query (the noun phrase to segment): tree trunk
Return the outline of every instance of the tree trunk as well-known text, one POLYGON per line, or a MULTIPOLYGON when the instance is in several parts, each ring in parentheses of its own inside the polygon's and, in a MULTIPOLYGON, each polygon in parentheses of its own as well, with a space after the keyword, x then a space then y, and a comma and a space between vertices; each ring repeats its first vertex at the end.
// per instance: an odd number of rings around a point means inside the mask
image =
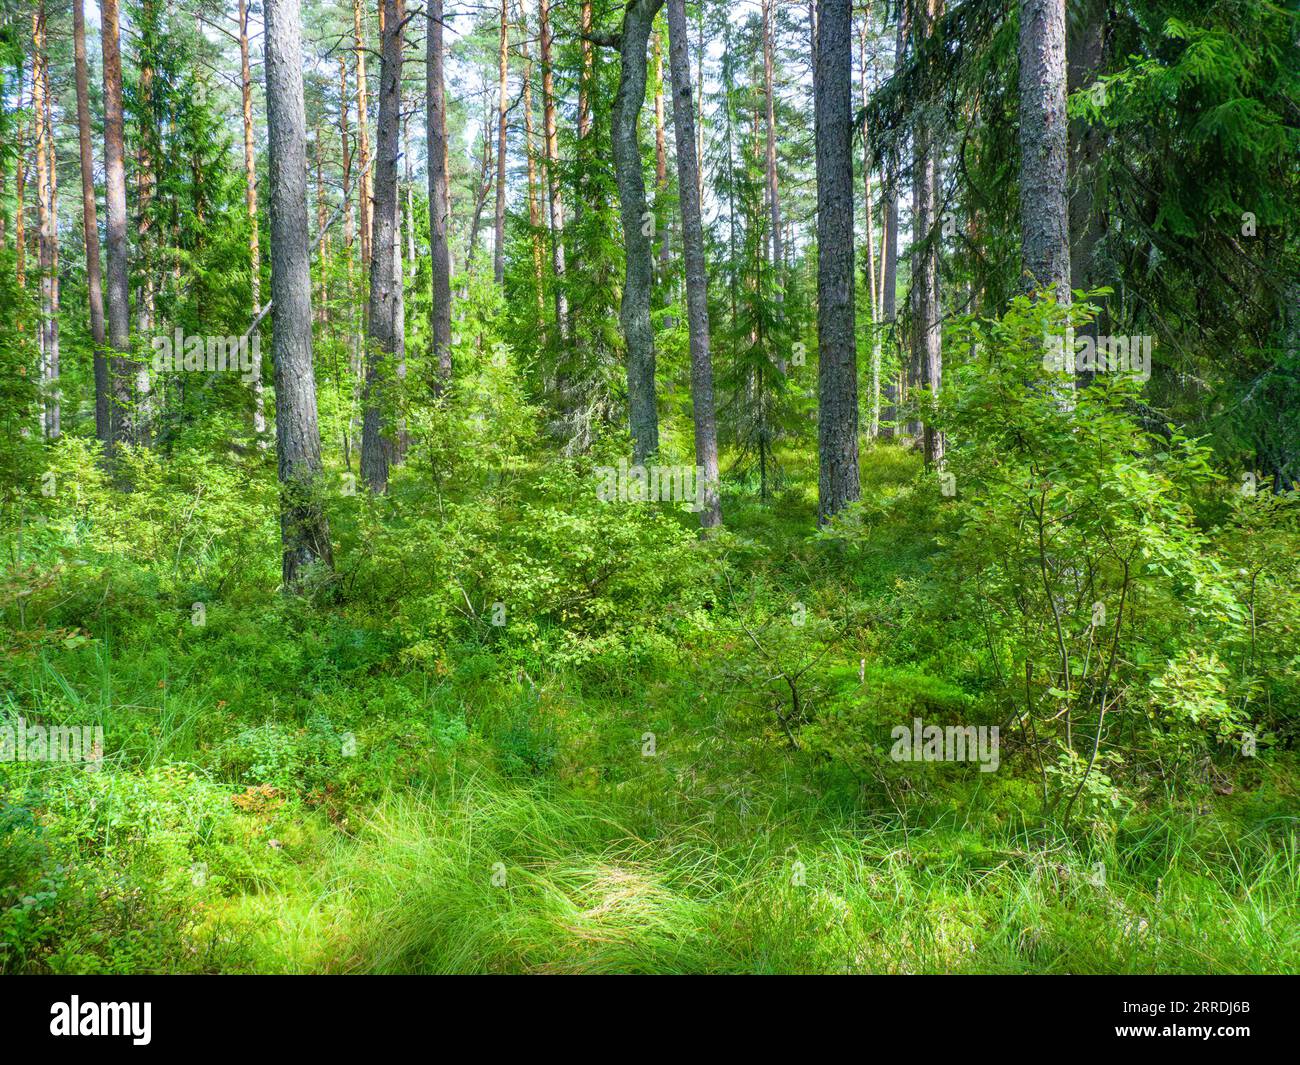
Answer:
MULTIPOLYGON (((866 222, 868 264, 869 306, 872 322, 871 333, 870 392, 869 399, 868 440, 876 441, 880 426, 882 345, 874 229, 874 212, 871 150, 866 128, 862 135, 863 151, 864 211, 866 222)), ((862 108, 867 108, 870 99, 869 78, 869 60, 867 47, 870 31, 872 4, 867 0, 859 30, 860 88, 862 108)))
POLYGON ((858 412, 854 293, 854 235, 853 212, 851 24, 851 0, 820 0, 817 11, 814 92, 817 195, 819 396, 819 523, 824 523, 860 496, 858 453, 858 412))
POLYGON ((1020 0, 1019 78, 1020 98, 1020 213, 1022 233, 1022 281, 1028 290, 1045 289, 1055 284, 1059 303, 1070 303, 1070 278, 1066 88, 1066 31, 1065 0, 1020 0))
POLYGON ((655 118, 656 160, 655 205, 660 228, 658 258, 661 284, 667 280, 671 258, 669 217, 665 207, 668 194, 663 58, 660 34, 655 33, 653 37, 654 77, 654 114, 655 118))
MULTIPOLYGON (((15 156, 15 229, 16 253, 16 280, 20 291, 25 288, 26 274, 25 260, 26 256, 25 195, 26 179, 24 125, 21 113, 17 116, 17 150, 15 156)), ((24 96, 24 64, 18 63, 18 103, 21 112, 24 96)))
MULTIPOLYGON (((896 343, 898 233, 899 223, 899 186, 901 179, 896 159, 891 158, 885 181, 885 192, 884 246, 881 283, 882 324, 887 325, 890 334, 896 343)), ((880 436, 885 439, 893 439, 896 430, 893 424, 897 419, 898 379, 896 375, 883 385, 885 400, 881 415, 880 436)), ((894 71, 900 70, 905 56, 909 29, 909 6, 903 3, 900 7, 896 33, 894 71)))
MULTIPOLYGON (((346 55, 339 53, 340 81, 340 123, 342 186, 344 231, 343 236, 346 258, 346 286, 348 315, 349 379, 353 385, 352 396, 347 424, 341 433, 341 443, 345 467, 350 472, 358 421, 357 386, 362 374, 360 343, 360 335, 355 323, 354 307, 355 303, 356 230, 352 200, 352 176, 354 155, 357 149, 350 132, 350 100, 348 86, 346 55)), ((358 208, 356 219, 361 215, 358 208)))
POLYGON ((507 0, 501 0, 500 5, 498 97, 497 120, 497 162, 494 228, 494 278, 498 287, 504 284, 505 207, 506 201, 506 155, 508 124, 508 21, 507 0))
POLYGON ((282 578, 286 591, 299 587, 306 568, 318 562, 332 569, 332 547, 320 496, 323 481, 312 354, 310 251, 308 232, 304 97, 303 92, 299 0, 264 0, 264 33, 268 136, 277 455, 281 495, 282 578))
POLYGON ((784 259, 782 244, 781 214, 779 190, 775 117, 774 62, 774 0, 763 0, 762 11, 764 66, 764 86, 766 106, 766 141, 765 150, 766 185, 770 219, 770 257, 775 283, 775 299, 778 304, 783 300, 782 266, 784 259))
POLYGON ((96 437, 106 449, 109 445, 109 373, 105 349, 105 327, 100 254, 89 109, 88 68, 85 41, 83 0, 73 0, 74 56, 82 196, 83 230, 87 277, 89 312, 93 349, 96 437))
POLYGON ((59 370, 59 335, 58 326, 56 161, 51 115, 45 3, 41 0, 33 16, 33 108, 36 125, 36 164, 41 302, 40 346, 43 419, 42 427, 45 438, 51 441, 57 440, 61 431, 61 414, 58 390, 59 370))
POLYGON ((563 343, 567 338, 568 305, 564 284, 566 261, 564 237, 565 221, 559 171, 558 138, 552 55, 552 39, 549 16, 549 0, 539 0, 540 45, 542 69, 544 145, 551 234, 551 255, 554 277, 556 328, 563 343))
POLYGON ((104 92, 104 143, 106 194, 107 319, 111 387, 109 453, 114 454, 119 444, 129 441, 133 367, 130 355, 129 291, 123 103, 118 0, 102 0, 101 28, 104 92))
POLYGON ((371 240, 372 228, 371 220, 372 204, 372 173, 368 168, 370 160, 370 145, 368 123, 368 83, 367 79, 365 42, 362 17, 362 0, 353 0, 354 42, 356 61, 358 145, 357 165, 362 173, 358 222, 361 247, 361 263, 368 267, 372 256, 371 240))
POLYGON ((407 246, 407 268, 410 280, 414 282, 416 271, 416 248, 412 153, 410 147, 410 138, 409 119, 404 117, 402 127, 403 160, 404 168, 405 204, 404 217, 407 246))
POLYGON ((696 465, 703 470, 703 484, 697 484, 697 493, 702 493, 700 516, 703 529, 721 525, 719 464, 710 347, 707 283, 699 196, 691 80, 685 0, 668 0, 669 55, 674 104, 673 119, 677 164, 691 359, 691 377, 694 418, 696 465))
POLYGON ((544 315, 545 301, 543 286, 543 274, 544 242, 539 202, 537 160, 534 143, 533 98, 532 92, 533 70, 526 19, 522 0, 517 0, 521 52, 524 65, 523 76, 523 99, 525 130, 525 152, 527 168, 527 194, 533 258, 535 292, 539 323, 544 315))
POLYGON ((645 100, 649 32, 663 0, 631 0, 626 9, 617 43, 621 58, 619 82, 613 105, 611 136, 625 251, 625 281, 619 314, 627 347, 627 385, 630 429, 634 442, 634 463, 641 464, 657 451, 659 442, 655 386, 655 353, 650 311, 652 281, 651 242, 654 217, 647 212, 637 121, 645 100))
POLYGON ((403 297, 400 275, 395 271, 398 213, 397 167, 399 150, 401 83, 404 41, 404 0, 382 0, 384 28, 381 32, 381 67, 374 181, 373 231, 365 379, 361 474, 371 491, 378 494, 387 491, 389 469, 397 450, 394 412, 396 364, 405 354, 398 348, 402 333, 403 297))
POLYGON ((591 96, 594 65, 593 45, 590 37, 593 27, 593 14, 591 0, 582 0, 580 12, 580 41, 581 69, 579 77, 578 120, 577 132, 580 140, 589 134, 591 127, 591 96))
MULTIPOLYGON (((159 46, 160 29, 155 0, 141 0, 139 28, 141 40, 138 49, 139 67, 136 90, 142 120, 137 151, 136 181, 137 191, 137 220, 135 238, 138 254, 136 319, 138 343, 147 344, 155 324, 155 270, 161 270, 161 256, 151 256, 151 245, 158 243, 154 230, 152 207, 156 182, 152 147, 159 139, 153 99, 153 50, 159 46)), ((152 408, 150 366, 147 358, 135 361, 134 427, 133 438, 137 444, 147 443, 151 434, 152 408)))
POLYGON ((426 42, 427 141, 432 289, 430 319, 435 371, 434 392, 439 395, 449 382, 452 372, 451 353, 451 323, 450 254, 448 241, 447 154, 445 127, 446 102, 444 81, 443 0, 428 0, 428 31, 426 42))
MULTIPOLYGON (((929 389, 932 398, 937 399, 941 386, 942 362, 942 320, 940 304, 938 260, 939 235, 936 224, 939 148, 926 109, 913 132, 913 240, 912 293, 913 303, 912 362, 917 383, 929 389)), ((943 462, 944 438, 925 418, 922 429, 924 457, 928 467, 936 467, 943 462)), ((918 0, 914 21, 918 41, 928 39, 939 11, 937 0, 918 0)))
MULTIPOLYGON (((261 312, 260 253, 251 70, 249 44, 247 0, 239 0, 238 8, 244 160, 246 185, 246 207, 249 229, 249 251, 251 302, 254 317, 261 312)), ((255 369, 252 385, 254 404, 253 427, 258 449, 267 447, 264 387, 261 361, 255 369)))
MULTIPOLYGON (((0 157, 0 250, 7 250, 8 245, 7 212, 2 205, 8 201, 8 169, 5 158, 0 157)), ((0 121, 4 120, 6 112, 5 101, 0 98, 0 121)), ((19 138, 15 137, 15 153, 19 148, 19 138)), ((16 127, 15 133, 19 131, 16 127)))
POLYGON ((60 251, 58 234, 59 200, 57 154, 53 120, 55 104, 50 82, 48 56, 44 64, 46 86, 46 125, 49 132, 49 215, 50 231, 49 236, 51 267, 50 272, 50 315, 47 333, 50 403, 47 430, 50 439, 56 440, 61 436, 60 345, 60 251))
MULTIPOLYGON (((579 19, 580 58, 581 62, 578 80, 576 195, 573 209, 575 226, 580 232, 588 197, 591 193, 588 176, 592 161, 592 149, 588 143, 593 127, 591 100, 595 85, 595 56, 592 37, 594 15, 591 0, 582 0, 579 19)), ((576 330, 577 307, 570 304, 567 332, 579 360, 585 358, 584 339, 576 330)), ((561 386, 562 394, 568 388, 566 383, 561 386)), ((594 194, 598 197, 602 194, 597 189, 594 194)))

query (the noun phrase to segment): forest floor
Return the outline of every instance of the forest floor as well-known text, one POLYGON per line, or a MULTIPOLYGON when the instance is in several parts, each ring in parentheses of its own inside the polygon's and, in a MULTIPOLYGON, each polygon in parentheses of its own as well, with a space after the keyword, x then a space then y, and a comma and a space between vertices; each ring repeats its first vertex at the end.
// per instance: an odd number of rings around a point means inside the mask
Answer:
MULTIPOLYGON (((687 604, 651 570, 672 560, 651 557, 629 572, 625 625, 602 624, 593 598, 566 631, 563 611, 520 635, 475 622, 492 590, 462 587, 467 616, 422 639, 416 606, 448 583, 397 549, 419 536, 428 551, 466 512, 430 519, 400 474, 379 518, 362 503, 331 514, 345 592, 340 598, 297 603, 275 595, 273 493, 264 493, 247 523, 267 547, 255 557, 214 523, 209 568, 198 574, 158 550, 153 561, 95 558, 62 526, 62 563, 29 599, 24 622, 7 629, 0 684, 8 713, 103 726, 106 756, 96 770, 54 763, 5 763, 0 826, 0 971, 523 972, 1271 972, 1300 970, 1300 888, 1293 761, 1263 760, 1227 794, 1146 796, 1067 830, 1040 817, 1037 775, 1008 748, 1001 773, 919 771, 883 787, 786 741, 763 655, 754 660, 738 617, 783 610, 793 587, 810 609, 854 598, 876 619, 864 640, 830 640, 818 691, 870 700, 872 669, 901 665, 957 677, 963 647, 911 637, 898 590, 923 577, 934 545, 932 528, 884 529, 845 565, 835 545, 812 536, 816 486, 790 479, 771 502, 727 495, 728 544, 695 545, 690 512, 670 513, 688 553, 726 552, 743 584, 717 584, 687 604), (380 566, 353 564, 362 543, 380 566), (201 631, 189 611, 192 600, 205 603, 201 631)), ((539 579, 544 552, 566 555, 563 501, 538 519, 555 539, 526 557, 519 524, 484 525, 469 567, 521 565, 519 580, 539 579)), ((916 470, 912 454, 880 446, 862 464, 873 493, 900 491, 916 470)))

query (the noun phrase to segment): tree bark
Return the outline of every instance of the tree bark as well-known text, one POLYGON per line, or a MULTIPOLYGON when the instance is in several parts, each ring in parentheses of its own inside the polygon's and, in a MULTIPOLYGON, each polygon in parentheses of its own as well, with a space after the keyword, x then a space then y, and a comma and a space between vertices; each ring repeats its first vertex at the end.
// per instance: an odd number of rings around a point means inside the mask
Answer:
POLYGON ((426 41, 427 142, 432 290, 430 321, 435 371, 434 392, 439 395, 450 381, 452 372, 451 351, 451 323, 450 254, 448 240, 447 150, 445 128, 446 105, 444 79, 443 0, 428 0, 428 30, 426 41))
MULTIPOLYGON (((901 177, 896 159, 891 158, 885 179, 884 234, 885 240, 882 267, 881 292, 882 323, 887 325, 896 345, 898 233, 899 223, 899 188, 901 177)), ((898 379, 895 375, 883 387, 885 401, 881 414, 880 436, 884 439, 893 439, 896 431, 894 423, 897 419, 898 379)), ((894 71, 900 70, 905 57, 910 23, 908 4, 901 4, 896 31, 894 71)))
POLYGON ((103 55, 107 289, 107 319, 111 387, 109 455, 113 456, 119 444, 129 441, 133 370, 130 341, 126 185, 125 176, 123 99, 118 0, 101 0, 101 35, 103 55))
POLYGON ((505 207, 506 201, 506 156, 508 125, 508 20, 507 0, 500 0, 498 103, 497 112, 497 165, 494 227, 494 280, 499 287, 504 284, 505 207))
POLYGON ((332 551, 328 526, 320 497, 323 479, 312 354, 310 251, 308 232, 304 94, 303 90, 299 0, 264 0, 264 49, 267 102, 276 418, 278 474, 281 485, 282 580, 286 591, 299 588, 307 568, 317 562, 332 569, 332 551))
POLYGON ((58 391, 59 369, 58 292, 57 270, 56 163, 51 115, 45 3, 41 0, 32 16, 33 32, 33 108, 36 125, 36 166, 38 221, 38 242, 41 284, 41 321, 39 334, 40 344, 43 419, 42 428, 46 440, 57 440, 61 431, 61 412, 58 391))
MULTIPOLYGON (((864 211, 866 222, 868 263, 869 305, 872 321, 869 395, 868 440, 875 441, 878 436, 880 425, 882 345, 876 257, 875 251, 872 161, 868 131, 864 128, 862 139, 863 147, 864 211)), ((872 4, 867 0, 859 30, 860 88, 862 108, 866 109, 870 99, 868 50, 872 4)))
POLYGON ((703 470, 704 484, 697 484, 697 493, 703 493, 700 515, 702 528, 708 529, 721 524, 719 463, 710 348, 707 283, 698 182, 698 178, 685 0, 668 0, 669 56, 673 95, 673 123, 677 162, 690 346, 696 465, 703 470))
MULTIPOLYGON (((155 327, 155 270, 161 270, 161 256, 151 253, 151 246, 158 243, 152 215, 152 206, 156 185, 153 145, 160 140, 153 99, 154 54, 159 45, 160 28, 155 0, 142 0, 139 19, 138 70, 136 93, 139 99, 139 111, 143 118, 139 125, 136 172, 137 218, 135 237, 138 264, 136 317, 138 342, 145 343, 155 327)), ((153 408, 149 360, 141 358, 135 361, 134 427, 133 438, 137 444, 147 443, 150 437, 153 408)))
MULTIPOLYGON (((927 108, 913 130, 913 221, 912 296, 913 305, 912 362, 917 383, 929 389, 932 397, 937 398, 941 387, 942 363, 942 321, 939 290, 937 210, 938 171, 938 147, 927 108)), ((943 461, 944 439, 926 417, 922 423, 923 451, 927 467, 937 467, 943 461)), ((929 38, 939 11, 938 0, 917 0, 914 29, 918 42, 929 38)))
POLYGON ((613 105, 611 136, 625 251, 625 279, 619 315, 627 347, 627 385, 630 428, 634 443, 634 462, 641 464, 658 450, 658 425, 655 386, 655 348, 650 314, 652 275, 650 232, 654 217, 647 212, 637 121, 645 100, 647 72, 647 51, 650 29, 663 0, 632 0, 625 9, 621 32, 615 41, 621 57, 619 82, 613 105))
MULTIPOLYGON (((7 190, 8 186, 8 168, 4 158, 0 158, 0 204, 6 202, 8 198, 7 190)), ((8 224, 7 211, 0 205, 0 250, 5 250, 8 246, 8 224)), ((0 120, 4 119, 6 111, 4 100, 0 99, 0 120)), ((19 138, 15 137, 15 149, 19 149, 19 138)), ((15 133, 19 132, 16 127, 15 133)))
POLYGON ((365 381, 361 473, 372 493, 386 492, 390 466, 398 455, 394 411, 396 364, 405 356, 399 345, 402 339, 403 295, 400 274, 395 268, 396 248, 399 240, 397 166, 400 149, 400 99, 404 41, 404 0, 382 0, 383 24, 381 35, 381 66, 374 182, 373 231, 365 381))
POLYGON ((820 0, 817 8, 814 95, 817 192, 819 396, 819 523, 824 523, 859 497, 857 364, 855 339, 852 133, 851 0, 820 0))
MULTIPOLYGON (((15 212, 16 278, 19 291, 24 290, 26 281, 26 244, 25 203, 26 171, 25 159, 27 146, 24 137, 24 123, 20 112, 17 119, 17 150, 15 156, 15 212)), ((18 102, 20 111, 24 100, 24 77, 25 65, 20 62, 18 72, 18 102)))
POLYGON ((774 61, 774 0, 763 0, 762 11, 766 137, 765 159, 767 195, 770 215, 770 256, 775 282, 775 299, 778 304, 783 301, 782 267, 784 260, 782 237, 775 120, 774 61))
MULTIPOLYGON (((246 184, 246 210, 249 228, 249 259, 251 299, 254 317, 261 311, 260 249, 251 73, 247 0, 239 0, 238 6, 244 163, 246 184)), ((253 427, 258 449, 267 447, 264 386, 260 359, 252 381, 254 405, 253 427)))
POLYGON ((109 372, 105 349, 105 326, 97 210, 93 169, 93 152, 89 110, 88 66, 85 42, 84 0, 73 0, 74 55, 82 197, 83 231, 87 277, 89 312, 93 349, 96 437, 106 449, 109 445, 109 372))
POLYGON ((1059 303, 1070 303, 1070 278, 1066 88, 1066 31, 1065 0, 1020 0, 1019 77, 1020 103, 1020 214, 1022 234, 1022 281, 1029 291, 1055 286, 1059 303))
POLYGON ((664 79, 662 48, 660 34, 654 33, 652 42, 654 62, 654 103, 656 155, 655 207, 662 231, 658 233, 659 243, 658 257, 661 283, 667 279, 671 258, 669 216, 664 207, 668 195, 664 79))
POLYGON ((542 219, 539 201, 537 155, 535 150, 533 110, 533 66, 528 40, 528 29, 522 0, 517 1, 517 11, 519 22, 520 46, 524 66, 523 73, 523 100, 525 131, 524 143, 527 168, 527 194, 533 258, 535 292, 539 322, 544 315, 545 301, 543 286, 544 239, 542 231, 542 219))
POLYGON ((55 102, 51 86, 47 56, 44 66, 45 80, 46 126, 49 133, 49 238, 51 266, 50 271, 50 313, 47 334, 50 401, 47 419, 47 431, 50 439, 57 440, 61 435, 61 411, 62 395, 60 389, 60 248, 58 234, 59 200, 57 154, 53 120, 55 102))
POLYGON ((372 183, 371 170, 367 169, 370 161, 370 144, 368 124, 368 88, 365 43, 362 15, 362 0, 353 0, 354 42, 356 61, 358 148, 357 164, 362 174, 358 223, 361 247, 361 260, 363 267, 369 265, 372 255, 371 241, 372 183))
POLYGON ((579 79, 578 120, 577 132, 580 140, 589 134, 591 127, 591 96, 594 67, 594 55, 592 42, 590 37, 593 27, 593 13, 591 0, 582 0, 580 12, 580 44, 581 66, 579 79))
POLYGON ((567 340, 568 307, 564 281, 566 262, 564 235, 565 220, 559 170, 558 139, 552 51, 553 46, 549 15, 549 0, 539 0, 540 43, 542 71, 544 145, 551 234, 551 258, 554 277, 556 328, 562 342, 567 340))

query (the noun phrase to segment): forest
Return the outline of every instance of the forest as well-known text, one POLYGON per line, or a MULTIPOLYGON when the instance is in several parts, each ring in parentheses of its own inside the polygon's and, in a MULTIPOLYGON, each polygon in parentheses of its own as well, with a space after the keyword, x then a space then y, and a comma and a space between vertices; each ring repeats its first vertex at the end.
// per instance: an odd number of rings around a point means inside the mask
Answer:
POLYGON ((0 0, 0 974, 1283 974, 1300 964, 1300 0, 0 0))

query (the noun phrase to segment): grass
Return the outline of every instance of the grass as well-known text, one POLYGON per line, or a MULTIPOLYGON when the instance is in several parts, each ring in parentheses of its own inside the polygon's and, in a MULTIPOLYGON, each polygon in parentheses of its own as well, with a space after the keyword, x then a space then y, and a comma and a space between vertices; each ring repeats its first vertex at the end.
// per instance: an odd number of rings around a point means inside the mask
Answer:
POLYGON ((553 972, 610 973, 1021 973, 1292 972, 1300 961, 1297 915, 1300 883, 1293 836, 1275 848, 1259 833, 1238 840, 1192 821, 1164 825, 1122 853, 1108 845, 1084 854, 1027 832, 979 833, 956 814, 905 827, 884 816, 826 823, 823 816, 771 820, 758 810, 726 832, 706 817, 689 818, 652 834, 635 810, 557 793, 548 787, 513 787, 480 775, 453 780, 435 791, 386 797, 350 841, 337 846, 285 897, 237 904, 243 920, 276 914, 275 936, 264 945, 279 955, 267 968, 376 973, 553 972))
MULTIPOLYGON (((0 661, 0 708, 57 723, 101 724, 113 741, 97 775, 79 766, 0 763, 0 971, 431 973, 1020 973, 1283 972, 1300 970, 1300 889, 1293 755, 1277 754, 1248 788, 1207 801, 1165 795, 1065 829, 1037 817, 1037 776, 1012 760, 1004 773, 919 771, 891 792, 782 741, 722 587, 696 613, 695 630, 672 629, 680 603, 650 603, 619 638, 574 661, 548 657, 547 630, 513 645, 474 625, 420 657, 409 652, 434 642, 383 604, 287 604, 240 586, 208 603, 204 629, 189 626, 189 593, 164 588, 147 568, 118 566, 31 605, 0 661), (112 625, 98 623, 96 602, 112 608, 112 625), (645 638, 638 658, 619 645, 645 638)), ((808 486, 791 483, 768 504, 729 498, 733 537, 722 547, 755 592, 752 610, 783 612, 795 590, 811 604, 864 595, 876 610, 867 641, 827 659, 828 675, 856 683, 859 657, 935 665, 934 676, 960 676, 974 641, 913 631, 890 599, 896 586, 924 574, 933 543, 926 516, 861 543, 852 559, 810 540, 808 486)), ((873 498, 907 491, 917 460, 897 448, 871 451, 863 468, 873 498)), ((414 588, 441 577, 402 570, 414 588)))

